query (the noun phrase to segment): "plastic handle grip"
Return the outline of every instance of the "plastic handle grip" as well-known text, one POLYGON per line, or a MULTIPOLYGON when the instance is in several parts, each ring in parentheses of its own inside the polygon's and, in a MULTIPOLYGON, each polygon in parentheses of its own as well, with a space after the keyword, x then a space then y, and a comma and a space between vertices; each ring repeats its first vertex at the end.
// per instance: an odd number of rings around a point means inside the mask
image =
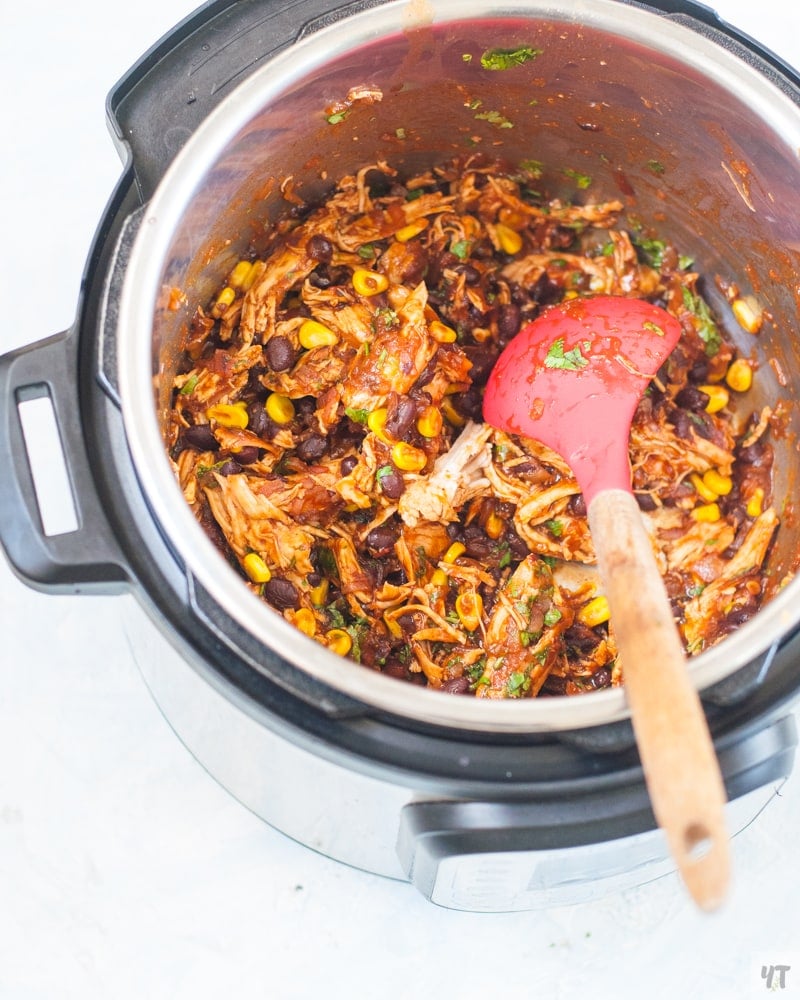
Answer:
POLYGON ((126 588, 129 577, 124 558, 110 528, 96 492, 80 418, 76 341, 69 330, 0 357, 0 469, 0 542, 13 570, 28 586, 47 592, 77 592, 114 593, 126 588), (43 525, 19 409, 20 402, 39 396, 50 397, 74 504, 77 526, 72 530, 47 535, 43 525))

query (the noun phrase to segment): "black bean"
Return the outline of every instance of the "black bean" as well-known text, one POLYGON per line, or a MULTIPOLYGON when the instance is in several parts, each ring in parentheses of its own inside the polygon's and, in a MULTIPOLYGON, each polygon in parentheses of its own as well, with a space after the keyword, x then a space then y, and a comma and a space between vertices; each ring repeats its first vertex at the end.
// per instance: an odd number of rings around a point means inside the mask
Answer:
POLYGON ((284 372, 292 368, 297 356, 297 352, 289 339, 283 335, 275 335, 268 342, 265 348, 265 353, 267 361, 272 370, 276 372, 284 372))
POLYGON ((299 595, 295 586, 288 580, 278 577, 273 577, 263 586, 263 595, 270 604, 278 610, 297 609, 299 605, 299 595))
POLYGON ((327 443, 326 437, 321 434, 312 434, 297 445, 296 450, 297 456, 306 463, 310 463, 318 461, 326 451, 327 443))
POLYGON ((402 495, 405 489, 405 485, 404 480, 400 472, 392 468, 380 476, 379 480, 382 492, 387 497, 394 500, 399 499, 402 495))
POLYGON ((326 263, 330 261, 333 254, 334 247, 330 240, 321 234, 315 233, 308 241, 306 245, 306 249, 310 257, 315 260, 326 263))
POLYGON ((498 336, 501 342, 505 343, 513 338, 519 332, 521 321, 521 311, 520 306, 512 302, 501 306, 498 313, 497 324, 498 336))
POLYGON ((213 434, 209 425, 205 424, 199 424, 185 429, 182 435, 182 439, 185 444, 193 448, 203 451, 215 451, 219 448, 219 444, 213 434))
POLYGON ((650 493, 635 493, 635 498, 640 510, 645 511, 651 511, 656 509, 657 505, 655 500, 650 493))
POLYGON ((416 405, 409 397, 395 396, 388 401, 385 431, 390 437, 396 440, 402 439, 416 418, 416 405))
POLYGON ((242 466, 237 462, 232 459, 228 459, 220 464, 221 465, 215 469, 220 475, 225 476, 234 475, 242 472, 242 466))
POLYGON ((469 679, 464 677, 450 679, 442 683, 440 690, 445 693, 461 695, 462 694, 469 694, 471 685, 469 679))
POLYGON ((704 392, 695 386, 691 385, 686 385, 675 395, 675 403, 682 408, 695 411, 704 410, 709 401, 709 396, 704 392))
POLYGON ((260 450, 257 446, 245 446, 235 453, 237 462, 241 465, 249 465, 258 461, 260 450))
POLYGON ((612 673, 608 666, 604 666, 595 671, 589 679, 589 686, 594 689, 599 689, 611 686, 612 673))
POLYGON ((358 464, 358 459, 354 456, 350 455, 345 457, 340 464, 340 474, 343 476, 348 476, 358 464))
POLYGON ((265 438, 269 435, 271 422, 262 403, 257 401, 248 404, 248 429, 257 436, 261 438, 265 438))
POLYGON ((572 515, 581 517, 586 515, 586 506, 583 494, 574 494, 567 503, 567 508, 572 515))
POLYGON ((382 557, 387 555, 393 551, 394 545, 399 536, 399 528, 395 525, 384 523, 371 530, 367 535, 364 541, 366 547, 371 554, 376 557, 382 557))

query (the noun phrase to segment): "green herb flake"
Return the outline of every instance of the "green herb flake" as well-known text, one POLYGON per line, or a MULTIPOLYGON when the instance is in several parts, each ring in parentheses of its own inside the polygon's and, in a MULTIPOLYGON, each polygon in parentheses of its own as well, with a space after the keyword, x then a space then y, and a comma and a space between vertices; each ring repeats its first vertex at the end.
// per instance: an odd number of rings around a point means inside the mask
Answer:
POLYGON ((397 139, 402 140, 406 139, 407 135, 405 129, 400 127, 395 130, 395 135, 397 139))
POLYGON ((643 329, 656 335, 662 337, 664 336, 664 330, 659 325, 654 322, 650 321, 645 321, 643 324, 643 329))
POLYGON ((194 372, 187 380, 180 390, 180 395, 190 395, 195 389, 199 380, 199 376, 194 372))
POLYGON ((358 248, 357 252, 359 257, 366 260, 372 260, 375 256, 375 247, 371 244, 364 244, 358 248))
POLYGON ((366 424, 369 415, 369 411, 365 409, 357 409, 349 407, 346 407, 344 412, 348 418, 357 423, 366 424))
POLYGON ((559 538, 563 535, 564 528, 562 522, 556 519, 549 519, 544 522, 545 527, 547 528, 554 537, 559 538))
POLYGON ((335 125, 340 123, 345 120, 349 113, 349 109, 345 109, 331 114, 326 117, 326 121, 331 125, 335 125))
POLYGON ((581 347, 587 351, 591 345, 586 341, 569 350, 565 350, 564 338, 560 337, 551 344, 544 359, 544 363, 546 368, 574 371, 579 371, 588 364, 588 360, 581 352, 581 347))
POLYGON ((453 242, 450 247, 450 252, 461 260, 466 260, 470 252, 470 241, 461 239, 453 242))
POLYGON ((539 179, 543 173, 544 167, 542 162, 531 158, 527 158, 519 161, 519 168, 528 176, 535 179, 539 179))
POLYGON ((647 168, 654 174, 658 176, 665 174, 665 168, 663 164, 656 160, 652 159, 647 162, 647 168))
POLYGON ((512 49, 498 48, 487 49, 481 56, 481 66, 485 69, 492 71, 502 71, 521 65, 536 58, 544 51, 527 45, 512 49))
POLYGON ((722 338, 707 303, 698 295, 694 294, 688 287, 682 286, 682 295, 684 306, 697 318, 696 330, 705 347, 705 352, 708 357, 715 357, 722 345, 722 338))
POLYGON ((484 120, 502 129, 510 129, 514 127, 512 122, 497 110, 493 110, 485 112, 480 112, 475 114, 476 120, 484 120))
POLYGON ((468 63, 472 61, 473 57, 474 56, 470 53, 463 53, 462 56, 462 61, 466 63, 468 63))
POLYGON ((392 465, 387 464, 377 469, 376 474, 376 479, 379 483, 387 476, 392 474, 394 470, 393 469, 392 465))
POLYGON ((562 616, 562 612, 557 608, 553 606, 546 612, 543 620, 546 627, 551 627, 561 620, 562 616))
POLYGON ((577 187, 583 190, 588 188, 592 182, 592 177, 589 175, 570 168, 567 168, 562 171, 564 175, 574 181, 577 187))
POLYGON ((506 683, 506 692, 509 697, 519 697, 530 688, 530 680, 523 672, 515 672, 511 674, 506 683))

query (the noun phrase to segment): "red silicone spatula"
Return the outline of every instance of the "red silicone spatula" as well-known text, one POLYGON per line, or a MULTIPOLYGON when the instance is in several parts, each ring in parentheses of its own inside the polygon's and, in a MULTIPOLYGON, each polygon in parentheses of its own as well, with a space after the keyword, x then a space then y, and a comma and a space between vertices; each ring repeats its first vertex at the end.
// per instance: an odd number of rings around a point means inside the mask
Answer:
POLYGON ((729 878, 729 846, 724 817, 725 793, 715 752, 699 697, 689 679, 682 646, 645 524, 632 492, 628 448, 631 419, 648 384, 677 343, 682 329, 676 319, 658 306, 634 298, 599 296, 572 300, 549 309, 520 332, 503 351, 488 380, 483 407, 484 419, 498 429, 536 439, 556 451, 569 463, 583 493, 603 588, 609 603, 635 735, 653 809, 690 894, 705 909, 715 908, 724 898, 729 878))

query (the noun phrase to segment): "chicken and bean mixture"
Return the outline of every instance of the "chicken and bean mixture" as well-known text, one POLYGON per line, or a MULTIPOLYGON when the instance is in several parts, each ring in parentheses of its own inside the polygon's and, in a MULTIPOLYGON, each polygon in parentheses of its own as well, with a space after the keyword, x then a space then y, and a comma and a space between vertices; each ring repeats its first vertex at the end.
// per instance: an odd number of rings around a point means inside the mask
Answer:
MULTIPOLYGON (((735 352, 701 293, 698 274, 678 248, 621 222, 622 202, 574 203, 543 198, 536 190, 537 168, 471 159, 451 162, 406 180, 382 162, 343 178, 322 204, 305 205, 286 183, 287 214, 232 270, 213 300, 196 312, 186 336, 184 365, 176 378, 169 444, 182 490, 198 519, 250 588, 301 631, 370 670, 444 691, 493 699, 572 694, 623 683, 608 606, 598 584, 583 498, 567 464, 537 441, 507 435, 482 421, 482 388, 503 346, 544 309, 567 298, 603 294, 643 297, 664 307, 682 323, 683 338, 646 392, 635 414, 630 443, 633 483, 688 653, 711 645, 754 614, 763 595, 765 559, 779 521, 771 502, 771 411, 746 404, 754 365, 735 352)), ((730 285, 726 290, 735 314, 755 331, 759 313, 730 285)))

